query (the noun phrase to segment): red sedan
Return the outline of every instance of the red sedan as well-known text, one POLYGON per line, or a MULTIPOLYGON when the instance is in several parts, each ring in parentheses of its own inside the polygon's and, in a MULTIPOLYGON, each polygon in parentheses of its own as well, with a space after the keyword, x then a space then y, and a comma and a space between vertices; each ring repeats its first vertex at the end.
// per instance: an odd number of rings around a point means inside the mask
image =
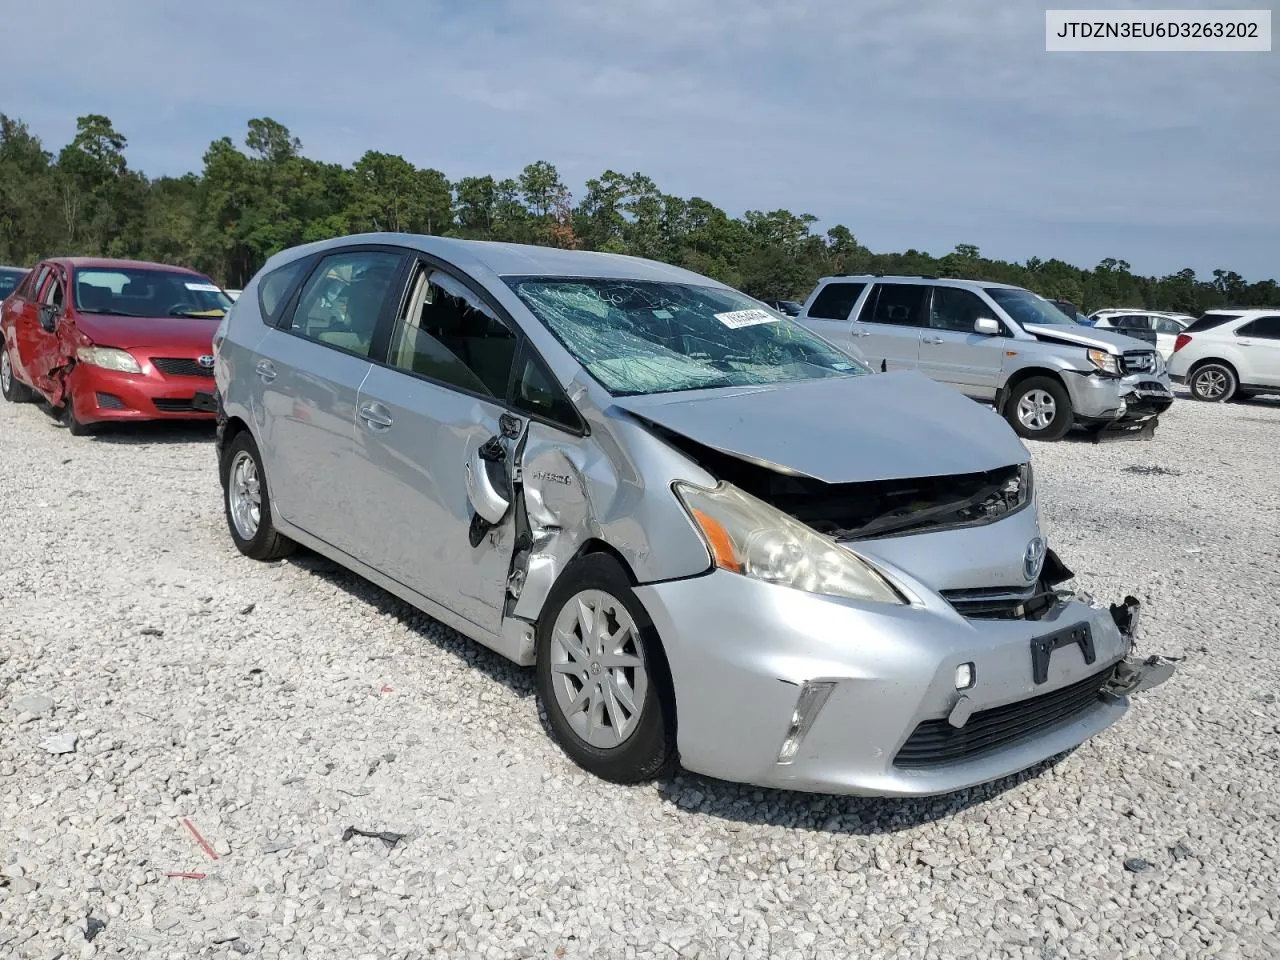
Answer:
POLYGON ((39 263, 0 306, 0 333, 4 337, 0 357, 0 387, 6 400, 23 403, 40 395, 59 411, 72 434, 84 434, 92 425, 109 421, 214 418, 212 338, 231 301, 208 277, 184 268, 135 261, 63 257, 39 263))

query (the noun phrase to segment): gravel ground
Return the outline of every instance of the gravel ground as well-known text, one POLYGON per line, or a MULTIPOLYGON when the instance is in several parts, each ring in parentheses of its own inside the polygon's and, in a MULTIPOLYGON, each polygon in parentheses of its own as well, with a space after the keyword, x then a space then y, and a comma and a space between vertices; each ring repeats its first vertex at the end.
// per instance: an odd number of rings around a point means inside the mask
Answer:
POLYGON ((1186 657, 1169 684, 1139 699, 1121 724, 1053 764, 1003 783, 949 797, 907 802, 823 797, 755 790, 684 775, 660 784, 623 789, 589 778, 568 762, 543 732, 529 675, 313 555, 267 567, 239 557, 224 528, 209 429, 144 427, 77 441, 35 406, 0 405, 0 490, 4 535, 0 588, 0 957, 502 957, 1175 957, 1280 955, 1280 675, 1273 652, 1280 633, 1279 403, 1215 406, 1180 401, 1152 442, 1035 445, 1042 508, 1052 541, 1087 591, 1111 601, 1132 590, 1145 601, 1146 649, 1186 657), (406 835, 396 844, 344 832, 349 826, 406 835))

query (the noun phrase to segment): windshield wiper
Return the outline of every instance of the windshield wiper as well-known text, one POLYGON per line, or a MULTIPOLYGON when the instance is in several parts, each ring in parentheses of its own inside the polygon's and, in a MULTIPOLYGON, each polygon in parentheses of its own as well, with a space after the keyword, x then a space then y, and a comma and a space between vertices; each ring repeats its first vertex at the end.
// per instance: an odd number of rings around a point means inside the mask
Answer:
POLYGON ((131 313, 107 307, 99 308, 79 308, 79 312, 90 314, 124 316, 134 316, 131 313))

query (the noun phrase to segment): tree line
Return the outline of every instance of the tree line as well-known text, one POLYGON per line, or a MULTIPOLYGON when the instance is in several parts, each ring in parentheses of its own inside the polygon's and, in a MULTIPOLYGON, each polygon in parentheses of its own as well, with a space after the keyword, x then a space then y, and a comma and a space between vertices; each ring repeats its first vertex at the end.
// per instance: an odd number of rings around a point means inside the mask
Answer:
POLYGON ((1109 258, 1087 271, 1059 260, 1031 257, 1023 263, 984 258, 975 245, 962 244, 940 258, 912 248, 902 253, 873 253, 843 224, 815 233, 816 217, 779 209, 733 217, 706 199, 665 194, 649 176, 608 170, 588 182, 576 203, 553 163, 531 162, 516 177, 470 176, 452 181, 440 170, 418 167, 398 155, 369 150, 350 167, 310 159, 287 127, 269 118, 250 119, 241 149, 227 136, 210 143, 200 172, 152 179, 127 165, 127 140, 105 115, 80 116, 74 138, 54 154, 19 120, 0 113, 0 263, 28 265, 50 254, 98 255, 159 261, 198 268, 229 288, 241 288, 272 253, 297 244, 358 232, 381 230, 532 243, 631 254, 680 265, 761 297, 803 299, 820 276, 844 273, 931 275, 1013 283, 1088 310, 1118 305, 1196 313, 1215 306, 1280 306, 1280 288, 1274 279, 1247 284, 1237 272, 1216 268, 1210 281, 1199 279, 1191 267, 1161 278, 1135 275, 1125 260, 1109 258))

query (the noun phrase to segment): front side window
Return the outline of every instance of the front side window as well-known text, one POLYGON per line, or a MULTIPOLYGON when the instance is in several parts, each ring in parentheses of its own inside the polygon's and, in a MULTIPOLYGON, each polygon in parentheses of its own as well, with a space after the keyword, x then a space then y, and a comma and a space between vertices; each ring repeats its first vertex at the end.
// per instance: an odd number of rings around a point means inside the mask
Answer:
POLYGON ((41 301, 44 305, 52 307, 55 314, 61 314, 64 306, 64 293, 62 280, 57 271, 51 271, 41 301))
POLYGON ((505 281, 534 315, 612 395, 626 396, 859 375, 870 371, 793 321, 759 306, 758 302, 728 288, 677 283, 606 278, 506 277, 505 281))
POLYGON ((389 360, 391 366, 479 394, 505 400, 517 344, 517 336, 481 298, 449 274, 439 270, 424 271, 416 281, 404 315, 397 319, 390 343, 389 360))
POLYGON ((1161 318, 1153 319, 1154 327, 1158 333, 1167 334, 1180 334, 1183 330, 1183 325, 1173 318, 1161 318))
POLYGON ((929 319, 929 327, 936 329, 973 334, 976 321, 985 318, 994 319, 992 310, 975 294, 970 291, 951 287, 935 287, 933 291, 929 319))
POLYGON ((901 326, 923 326, 925 322, 925 302, 930 288, 924 285, 908 284, 879 284, 862 308, 860 319, 864 322, 901 326))
POLYGON ((168 317, 196 317, 217 318, 224 315, 231 302, 217 285, 202 275, 161 269, 121 267, 117 268, 80 268, 75 273, 75 300, 77 309, 83 313, 151 318, 168 317))
POLYGON ((1112 317, 1112 326, 1117 329, 1140 330, 1150 329, 1151 319, 1144 315, 1124 315, 1112 317))
POLYGON ((364 357, 369 356, 379 316, 392 287, 401 259, 399 254, 383 251, 349 251, 330 255, 322 259, 302 290, 288 329, 295 334, 364 357))
MULTIPOLYGON (((984 292, 1010 316, 1019 324, 1058 325, 1074 326, 1075 322, 1053 304, 1022 288, 1000 287, 984 288, 984 292)), ((1112 321, 1113 327, 1117 320, 1113 317, 1112 321)))
POLYGON ((828 284, 818 293, 807 315, 811 318, 843 321, 848 319, 857 300, 866 285, 865 283, 833 282, 828 284))

